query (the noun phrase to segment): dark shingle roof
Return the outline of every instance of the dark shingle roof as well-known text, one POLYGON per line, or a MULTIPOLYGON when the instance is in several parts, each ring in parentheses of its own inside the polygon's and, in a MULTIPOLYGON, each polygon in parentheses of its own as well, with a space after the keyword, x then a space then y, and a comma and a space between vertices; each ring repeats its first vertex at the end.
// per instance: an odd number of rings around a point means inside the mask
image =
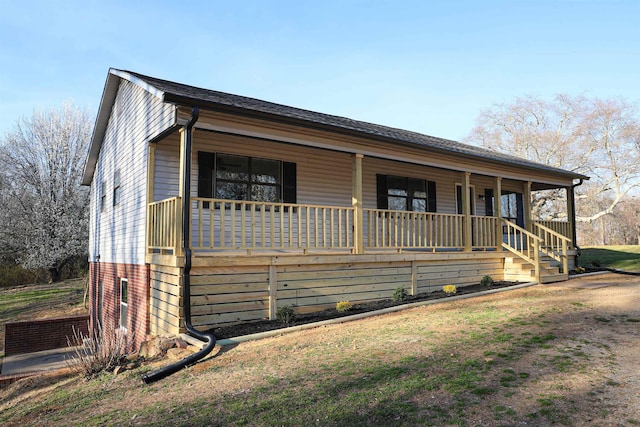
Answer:
POLYGON ((375 138, 397 143, 418 145, 434 150, 459 154, 465 156, 541 170, 573 178, 589 179, 586 176, 573 172, 530 161, 525 159, 454 141, 400 129, 302 109, 248 97, 211 90, 155 78, 128 71, 122 71, 163 92, 164 101, 213 109, 235 111, 280 120, 286 120, 309 126, 325 128, 333 131, 375 138))

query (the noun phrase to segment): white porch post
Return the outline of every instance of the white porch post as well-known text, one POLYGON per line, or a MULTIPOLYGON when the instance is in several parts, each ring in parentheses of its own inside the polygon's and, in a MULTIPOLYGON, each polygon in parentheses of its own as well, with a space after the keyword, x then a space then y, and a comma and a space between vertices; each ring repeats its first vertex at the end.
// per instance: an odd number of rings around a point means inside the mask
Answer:
POLYGON ((361 154, 353 154, 352 183, 352 205, 354 209, 354 246, 356 255, 364 253, 363 230, 363 220, 362 199, 363 195, 362 180, 362 161, 364 156, 361 154))
POLYGON ((464 217, 464 228, 463 232, 464 244, 464 251, 472 251, 472 229, 471 218, 470 183, 470 172, 465 172, 462 178, 462 206, 462 210, 464 217))
POLYGON ((156 143, 149 143, 148 146, 147 169, 147 194, 146 201, 147 205, 146 210, 146 253, 149 253, 149 245, 151 232, 150 213, 149 206, 154 200, 154 192, 155 170, 155 153, 156 143))
POLYGON ((493 193, 494 197, 494 202, 493 207, 494 211, 493 213, 496 218, 496 240, 497 250, 500 251, 502 250, 503 235, 502 214, 501 198, 502 178, 500 177, 496 177, 494 183, 493 193))

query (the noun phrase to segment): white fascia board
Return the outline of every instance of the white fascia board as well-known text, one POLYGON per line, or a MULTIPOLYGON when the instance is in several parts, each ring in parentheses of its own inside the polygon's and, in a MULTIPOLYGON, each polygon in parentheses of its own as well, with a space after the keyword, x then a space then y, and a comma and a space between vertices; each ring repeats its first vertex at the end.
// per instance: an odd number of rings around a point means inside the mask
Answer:
POLYGON ((135 84, 151 94, 162 100, 164 96, 164 92, 150 85, 127 72, 118 69, 110 68, 103 92, 92 136, 89 150, 85 164, 81 184, 85 186, 91 185, 92 179, 94 174, 102 144, 107 128, 112 109, 117 95, 119 86, 121 79, 125 79, 135 84))

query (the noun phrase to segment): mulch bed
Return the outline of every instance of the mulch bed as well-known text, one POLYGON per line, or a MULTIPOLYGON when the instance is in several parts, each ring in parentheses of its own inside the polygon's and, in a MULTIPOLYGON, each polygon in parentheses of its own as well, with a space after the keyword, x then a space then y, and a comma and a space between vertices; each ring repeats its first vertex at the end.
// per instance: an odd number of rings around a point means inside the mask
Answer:
MULTIPOLYGON (((446 298, 448 296, 442 291, 436 291, 428 293, 424 293, 413 296, 408 296, 402 301, 397 302, 390 299, 354 304, 350 310, 345 312, 339 312, 334 308, 324 310, 306 314, 297 314, 294 321, 287 324, 275 320, 271 321, 267 320, 252 322, 248 322, 216 328, 210 331, 215 335, 217 339, 231 338, 235 337, 280 329, 288 327, 311 323, 353 315, 416 302, 446 298)), ((463 295, 475 293, 492 289, 503 288, 521 284, 520 282, 502 281, 496 281, 492 286, 483 286, 479 284, 461 287, 457 289, 456 295, 463 295)))

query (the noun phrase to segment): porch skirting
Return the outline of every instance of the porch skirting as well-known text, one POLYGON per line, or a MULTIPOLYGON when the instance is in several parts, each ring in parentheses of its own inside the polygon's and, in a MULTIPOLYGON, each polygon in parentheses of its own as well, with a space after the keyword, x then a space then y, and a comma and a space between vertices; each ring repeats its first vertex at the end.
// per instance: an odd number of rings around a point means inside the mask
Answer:
MULTIPOLYGON (((411 294, 436 291, 448 284, 459 286, 478 284, 483 276, 489 275, 495 280, 504 280, 505 259, 512 256, 504 252, 491 251, 483 252, 415 253, 380 254, 302 255, 285 254, 258 256, 238 255, 234 256, 198 255, 194 257, 191 278, 192 323, 201 331, 228 324, 274 318, 279 307, 290 305, 300 314, 335 307, 337 302, 347 300, 354 303, 391 298, 395 288, 403 287, 411 294)), ((154 254, 147 257, 150 268, 150 333, 155 334, 176 334, 184 332, 183 321, 181 278, 183 258, 177 256, 154 254)))

